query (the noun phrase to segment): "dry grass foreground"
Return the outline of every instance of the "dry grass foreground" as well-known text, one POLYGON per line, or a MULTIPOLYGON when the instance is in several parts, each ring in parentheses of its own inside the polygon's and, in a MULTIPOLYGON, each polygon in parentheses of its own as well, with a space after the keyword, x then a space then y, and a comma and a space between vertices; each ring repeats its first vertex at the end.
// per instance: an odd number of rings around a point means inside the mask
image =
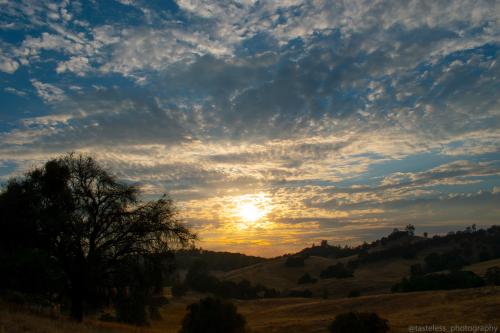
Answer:
MULTIPOLYGON (((390 321, 391 332, 408 332, 408 326, 425 324, 448 325, 466 324, 471 325, 488 324, 500 326, 500 287, 486 287, 476 289, 377 295, 333 300, 284 298, 237 302, 239 311, 246 317, 252 333, 290 333, 327 332, 327 327, 337 313, 349 311, 373 311, 390 321)), ((64 319, 54 320, 25 313, 13 311, 4 306, 0 310, 0 333, 60 333, 64 332, 79 333, 112 333, 116 332, 133 333, 171 333, 178 331, 187 304, 197 299, 189 297, 178 301, 174 301, 162 309, 163 320, 152 323, 151 327, 140 328, 116 323, 106 323, 88 318, 83 324, 77 324, 64 319)))

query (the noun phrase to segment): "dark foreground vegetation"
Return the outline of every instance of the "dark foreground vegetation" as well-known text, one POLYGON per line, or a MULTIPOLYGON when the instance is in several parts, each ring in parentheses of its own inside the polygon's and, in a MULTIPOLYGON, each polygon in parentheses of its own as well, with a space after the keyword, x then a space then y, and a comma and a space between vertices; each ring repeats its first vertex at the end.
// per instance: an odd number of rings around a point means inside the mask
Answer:
POLYGON ((155 295, 160 293, 165 276, 172 258, 172 249, 189 246, 196 236, 177 219, 175 207, 170 199, 164 197, 159 200, 144 202, 139 199, 140 192, 136 187, 119 182, 92 158, 87 156, 69 154, 61 158, 50 160, 41 167, 34 169, 21 178, 10 180, 0 194, 0 278, 0 292, 17 291, 29 296, 31 300, 62 305, 74 319, 81 321, 86 312, 93 312, 110 305, 115 306, 118 319, 143 325, 150 314, 155 314, 155 295))
POLYGON ((457 289, 474 288, 484 286, 485 282, 481 277, 470 271, 453 271, 449 273, 437 273, 419 276, 412 276, 409 278, 405 278, 399 283, 392 287, 392 291, 397 292, 410 292, 417 291, 440 290, 448 290, 457 289))
POLYGON ((179 333, 241 333, 245 332, 246 326, 246 321, 244 317, 237 312, 236 306, 232 303, 211 297, 203 298, 197 303, 192 304, 187 307, 188 312, 182 323, 182 327, 179 333))
POLYGON ((385 333, 389 331, 389 326, 387 320, 379 317, 377 313, 361 312, 350 312, 337 315, 332 323, 329 327, 330 332, 335 333, 385 333))
POLYGON ((264 262, 269 259, 236 253, 211 251, 200 249, 181 249, 175 252, 175 267, 178 269, 188 269, 193 266, 197 262, 203 262, 208 270, 213 271, 221 271, 225 272, 255 264, 264 262))
POLYGON ((248 280, 244 280, 237 282, 221 280, 211 274, 206 265, 203 261, 196 261, 190 268, 186 276, 184 283, 185 288, 204 293, 210 293, 223 298, 248 299, 267 298, 280 296, 277 290, 268 288, 260 284, 252 285, 248 280))

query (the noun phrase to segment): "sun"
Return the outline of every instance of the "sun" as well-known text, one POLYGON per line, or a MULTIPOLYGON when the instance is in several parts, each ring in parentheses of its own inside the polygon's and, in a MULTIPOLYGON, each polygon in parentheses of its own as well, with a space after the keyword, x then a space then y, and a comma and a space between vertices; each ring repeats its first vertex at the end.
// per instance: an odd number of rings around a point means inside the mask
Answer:
POLYGON ((247 227, 251 225, 256 226, 258 223, 265 222, 265 218, 271 210, 271 206, 269 198, 264 193, 257 193, 259 194, 244 195, 234 198, 234 206, 233 214, 247 227))
POLYGON ((263 210, 256 206, 255 204, 251 203, 246 203, 242 205, 238 208, 239 212, 238 213, 241 218, 246 221, 250 222, 254 222, 260 219, 266 215, 266 211, 263 210))

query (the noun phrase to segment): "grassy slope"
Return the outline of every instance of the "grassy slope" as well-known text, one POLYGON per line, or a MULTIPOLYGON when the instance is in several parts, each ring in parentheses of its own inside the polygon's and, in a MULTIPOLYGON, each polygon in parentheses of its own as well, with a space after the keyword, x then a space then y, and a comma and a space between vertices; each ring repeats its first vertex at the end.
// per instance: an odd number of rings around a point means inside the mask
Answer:
MULTIPOLYGON (((425 256, 432 252, 444 252, 453 248, 452 243, 421 251, 416 259, 391 258, 361 265, 355 270, 353 278, 339 279, 319 279, 320 272, 327 267, 340 261, 345 263, 355 258, 354 256, 340 259, 334 259, 312 256, 305 260, 305 267, 285 267, 285 258, 280 258, 235 270, 219 275, 219 278, 235 281, 246 279, 254 283, 260 283, 266 286, 280 290, 303 289, 308 289, 312 291, 314 296, 321 296, 324 289, 328 290, 330 297, 335 298, 346 297, 351 290, 358 290, 364 295, 371 295, 389 293, 392 286, 398 282, 404 277, 409 275, 411 264, 422 263, 425 256), (319 280, 316 284, 297 285, 297 279, 306 272, 319 280)), ((463 270, 471 270, 482 276, 488 267, 500 266, 500 259, 496 259, 466 266, 463 270)))
POLYGON ((463 270, 468 270, 472 271, 477 274, 483 276, 487 270, 488 268, 496 266, 500 267, 500 258, 496 259, 495 259, 477 263, 464 267, 463 270))
POLYGON ((417 324, 439 324, 444 325, 461 324, 493 324, 500 325, 500 319, 498 315, 498 309, 500 309, 500 288, 484 287, 486 288, 450 291, 426 292, 403 294, 391 294, 339 299, 335 300, 301 299, 288 300, 284 299, 252 301, 240 306, 241 311, 247 318, 254 333, 274 332, 281 333, 327 332, 326 328, 336 314, 347 311, 374 311, 389 320, 392 332, 408 332, 408 325, 417 324))
POLYGON ((235 281, 246 279, 254 283, 261 283, 266 286, 282 290, 293 289, 308 289, 312 291, 315 296, 320 296, 324 288, 327 288, 331 297, 346 297, 350 290, 359 289, 362 294, 377 294, 390 292, 391 286, 400 281, 403 276, 408 275, 410 266, 419 260, 392 259, 384 260, 373 263, 363 265, 356 269, 353 278, 339 279, 319 279, 320 273, 323 269, 340 261, 347 262, 353 258, 332 259, 312 256, 305 260, 305 267, 286 267, 284 264, 285 259, 282 258, 232 271, 224 275, 223 278, 235 281), (316 284, 298 285, 296 280, 306 272, 319 280, 316 284))
MULTIPOLYGON (((406 332, 409 324, 437 324, 441 325, 464 324, 491 324, 500 325, 500 318, 497 313, 500 308, 500 287, 483 287, 485 288, 463 290, 379 295, 330 300, 289 298, 242 301, 236 302, 240 312, 244 314, 253 333, 292 333, 327 332, 326 328, 336 314, 347 311, 374 311, 390 321, 391 332, 406 332)), ((156 322, 150 328, 139 328, 113 323, 103 323, 93 320, 87 320, 85 324, 76 324, 63 319, 56 321, 23 313, 13 312, 0 307, 0 333, 16 333, 25 332, 48 333, 72 332, 77 333, 113 333, 117 332, 168 333, 177 332, 187 304, 197 300, 192 297, 173 302, 162 309, 163 320, 156 322)))

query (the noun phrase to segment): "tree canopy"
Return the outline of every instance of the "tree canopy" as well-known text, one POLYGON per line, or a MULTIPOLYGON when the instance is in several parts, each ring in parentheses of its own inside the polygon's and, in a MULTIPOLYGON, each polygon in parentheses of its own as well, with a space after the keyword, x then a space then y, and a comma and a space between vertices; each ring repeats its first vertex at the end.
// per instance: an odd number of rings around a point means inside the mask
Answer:
MULTIPOLYGON (((106 287, 115 287, 118 280, 123 281, 123 263, 140 262, 144 267, 146 262, 158 262, 168 257, 171 249, 188 247, 197 238, 177 217, 177 212, 172 200, 165 196, 153 201, 141 201, 139 187, 120 182, 91 156, 71 154, 51 160, 27 173, 24 177, 10 180, 0 194, 0 255, 14 257, 27 252, 32 256, 36 253, 43 254, 66 283, 66 292, 71 302, 71 316, 78 320, 82 319, 84 302, 98 301, 99 295, 106 287)), ((15 272, 10 272, 3 279, 16 279, 15 272)), ((16 284, 12 281, 2 281, 3 286, 16 284)))

